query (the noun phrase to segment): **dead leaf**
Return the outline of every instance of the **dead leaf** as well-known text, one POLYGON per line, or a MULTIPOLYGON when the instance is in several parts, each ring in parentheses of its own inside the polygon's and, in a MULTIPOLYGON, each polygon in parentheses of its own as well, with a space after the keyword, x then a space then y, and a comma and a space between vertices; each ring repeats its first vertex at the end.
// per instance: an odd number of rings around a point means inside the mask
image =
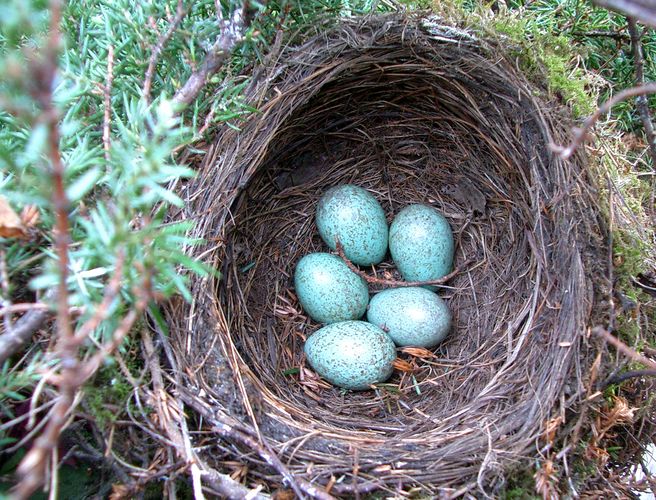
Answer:
POLYGON ((30 228, 34 227, 38 223, 40 218, 40 214, 37 207, 34 205, 28 205, 23 208, 21 215, 21 220, 25 227, 30 228))
POLYGON ((562 416, 558 416, 554 418, 547 421, 545 426, 545 430, 543 435, 545 439, 548 444, 553 444, 558 430, 563 422, 562 416))
POLYGON ((11 207, 8 202, 4 197, 0 196, 0 237, 9 238, 18 238, 23 239, 28 236, 21 220, 11 207))
POLYGON ((551 460, 546 460, 542 466, 536 472, 534 476, 535 482, 535 491, 542 496, 544 500, 556 500, 559 496, 555 486, 556 483, 555 478, 555 471, 553 463, 551 460))
POLYGON ((412 356, 424 359, 436 358, 437 357, 434 353, 427 349, 422 347, 405 347, 401 349, 401 353, 402 352, 411 356, 412 356))
POLYGON ((393 362, 393 367, 397 370, 402 372, 411 373, 415 371, 415 367, 410 363, 409 362, 399 358, 396 358, 393 362))
POLYGON ((636 408, 631 408, 625 398, 619 397, 613 397, 613 406, 602 414, 599 424, 599 434, 597 440, 598 441, 609 435, 609 432, 614 426, 628 424, 632 423, 636 412, 636 408))

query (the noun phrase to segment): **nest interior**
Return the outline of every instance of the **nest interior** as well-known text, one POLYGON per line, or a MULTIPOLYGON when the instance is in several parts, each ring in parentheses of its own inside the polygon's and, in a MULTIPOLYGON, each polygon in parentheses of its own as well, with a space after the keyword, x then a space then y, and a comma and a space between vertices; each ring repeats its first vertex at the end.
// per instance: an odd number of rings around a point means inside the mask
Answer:
MULTIPOLYGON (((244 120, 238 131, 225 127, 208 147, 197 179, 188 187, 185 217, 196 220, 196 233, 210 243, 193 251, 223 272, 221 280, 192 279, 194 303, 168 312, 183 368, 185 387, 206 405, 235 419, 247 432, 262 439, 297 476, 340 493, 417 484, 431 493, 497 488, 504 480, 504 472, 535 454, 547 420, 578 404, 591 358, 586 336, 605 271, 604 229, 581 155, 564 162, 550 152, 549 143, 565 140, 567 128, 561 113, 538 99, 535 90, 493 44, 430 18, 411 19, 394 16, 351 21, 326 30, 300 45, 284 49, 256 71, 247 95, 259 110, 244 120), (397 372, 375 391, 345 392, 325 384, 310 371, 303 358, 303 341, 320 327, 304 314, 292 289, 295 263, 308 252, 328 250, 318 236, 314 221, 316 202, 330 186, 353 183, 370 190, 381 203, 390 221, 403 206, 417 202, 432 205, 447 217, 455 234, 457 275, 438 290, 454 314, 454 325, 446 341, 433 351, 407 350, 398 354, 412 371, 397 372)), ((225 441, 211 440, 212 432, 204 428, 205 460, 216 465, 236 458, 249 464, 252 474, 273 482, 279 476, 259 457, 225 441)), ((379 276, 398 277, 390 258, 374 270, 379 276)))

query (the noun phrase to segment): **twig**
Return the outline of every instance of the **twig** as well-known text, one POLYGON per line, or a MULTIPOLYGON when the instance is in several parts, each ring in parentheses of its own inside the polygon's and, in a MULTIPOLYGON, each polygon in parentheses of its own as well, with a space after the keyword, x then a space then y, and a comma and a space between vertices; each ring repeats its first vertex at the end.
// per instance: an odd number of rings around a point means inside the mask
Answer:
POLYGON ((104 109, 103 132, 103 144, 105 160, 109 165, 110 157, 110 134, 111 112, 111 93, 113 81, 114 48, 112 44, 110 44, 108 48, 107 69, 106 82, 104 86, 104 109))
POLYGON ((552 143, 550 147, 555 152, 564 160, 568 160, 577 149, 586 139, 591 129, 599 119, 603 115, 607 113, 617 104, 629 98, 652 93, 656 93, 656 83, 648 83, 642 85, 623 90, 608 100, 591 115, 585 121, 582 128, 573 128, 573 134, 574 138, 567 147, 556 145, 552 143))
POLYGON ((46 125, 49 157, 51 165, 51 176, 53 187, 52 201, 55 215, 54 248, 58 258, 57 315, 56 341, 53 355, 59 360, 60 374, 54 374, 46 381, 58 386, 59 392, 44 429, 21 461, 17 470, 20 480, 12 492, 17 499, 29 498, 45 480, 48 461, 53 455, 63 429, 67 426, 71 413, 77 405, 80 387, 96 372, 107 355, 119 345, 146 304, 150 296, 150 282, 147 273, 140 301, 123 319, 114 332, 112 339, 99 349, 88 361, 83 362, 77 357, 78 344, 74 334, 67 286, 70 237, 68 218, 68 202, 64 182, 65 168, 59 148, 60 138, 58 111, 55 106, 53 93, 61 35, 60 28, 62 9, 62 0, 51 0, 49 39, 42 56, 35 55, 30 62, 32 72, 31 93, 41 110, 41 119, 46 125))
POLYGON ((170 25, 168 30, 164 34, 160 36, 152 50, 145 76, 143 88, 142 92, 145 99, 148 103, 150 100, 152 82, 159 57, 164 47, 174 33, 177 29, 186 14, 182 0, 178 0, 176 14, 170 25))
POLYGON ((618 384, 622 382, 633 378, 644 377, 648 376, 651 377, 656 377, 656 369, 648 369, 644 370, 629 371, 609 377, 602 385, 602 390, 607 387, 614 384, 618 384))
POLYGON ((400 287, 438 286, 442 285, 460 273, 472 262, 471 259, 467 261, 450 273, 438 279, 425 281, 400 281, 389 279, 385 279, 372 276, 361 270, 350 261, 344 254, 342 244, 338 240, 336 243, 336 251, 339 257, 345 262, 349 269, 364 279, 369 283, 383 286, 400 287))
POLYGON ((2 294, 1 299, 2 313, 5 333, 12 330, 12 324, 10 308, 12 307, 11 301, 10 288, 6 262, 6 255, 4 248, 0 250, 0 279, 2 294))
POLYGON ((626 14, 627 16, 636 18, 646 24, 656 27, 656 8, 655 10, 653 0, 593 0, 594 3, 603 7, 626 14))
POLYGON ((273 451, 269 451, 252 437, 236 427, 234 422, 217 412, 211 410, 207 407, 199 402, 196 398, 190 396, 181 390, 177 395, 183 400, 199 414, 203 416, 212 426, 212 430, 220 435, 229 441, 241 443, 254 451, 281 475, 294 491, 299 498, 303 498, 301 490, 312 497, 321 500, 334 500, 334 497, 319 487, 314 485, 303 479, 294 476, 273 451))
POLYGON ((624 33, 617 31, 610 31, 594 30, 589 31, 581 31, 571 32, 572 36, 580 37, 593 38, 610 38, 618 40, 628 40, 629 36, 624 33))
POLYGON ((248 498, 254 500, 265 500, 271 498, 254 491, 250 490, 239 483, 226 474, 222 474, 212 469, 205 471, 202 476, 204 481, 223 498, 248 498))
POLYGON ((0 309, 0 315, 8 314, 12 314, 20 312, 26 312, 36 310, 47 310, 51 307, 41 301, 36 303, 24 303, 12 304, 7 306, 0 309))
MULTIPOLYGON (((656 141, 653 124, 650 114, 648 101, 645 95, 637 96, 636 104, 641 117, 652 161, 652 169, 656 171, 656 141)), ((636 80, 636 85, 644 85, 644 65, 643 52, 640 38, 641 38, 634 18, 628 17, 628 28, 631 40, 631 45, 634 61, 636 80)))
POLYGON ((18 470, 21 480, 13 491, 18 498, 27 498, 43 483, 46 476, 47 462, 58 442, 61 431, 65 426, 74 403, 77 388, 74 382, 76 375, 75 370, 77 366, 76 351, 72 343, 73 329, 69 308, 68 287, 67 283, 69 262, 68 254, 70 239, 68 217, 68 203, 64 182, 65 169, 59 149, 60 138, 58 113, 55 107, 53 94, 61 36, 60 31, 62 8, 62 0, 50 0, 50 26, 48 43, 41 58, 37 57, 30 63, 33 75, 32 88, 32 96, 40 106, 47 131, 48 147, 48 154, 51 164, 51 176, 53 187, 52 201, 55 215, 54 246, 58 260, 57 313, 56 319, 57 331, 56 351, 61 362, 64 382, 60 388, 60 392, 46 427, 19 465, 18 470))
MULTIPOLYGON (((13 325, 12 329, 0 336, 0 366, 11 356, 17 352, 31 339, 33 334, 37 331, 50 315, 51 311, 47 309, 36 309, 27 313, 13 325)), ((52 291, 52 298, 56 294, 52 291)))
POLYGON ((600 337, 613 346, 620 352, 634 361, 647 367, 651 370, 656 370, 656 362, 642 355, 611 334, 605 329, 601 327, 596 327, 592 329, 592 333, 600 337))
POLYGON ((195 99, 211 76, 215 74, 218 70, 229 57, 236 45, 243 40, 243 34, 245 29, 243 8, 238 8, 233 13, 230 20, 224 20, 221 24, 221 33, 216 43, 212 46, 207 55, 200 68, 192 73, 186 83, 177 92, 173 98, 173 103, 180 106, 189 104, 195 99))

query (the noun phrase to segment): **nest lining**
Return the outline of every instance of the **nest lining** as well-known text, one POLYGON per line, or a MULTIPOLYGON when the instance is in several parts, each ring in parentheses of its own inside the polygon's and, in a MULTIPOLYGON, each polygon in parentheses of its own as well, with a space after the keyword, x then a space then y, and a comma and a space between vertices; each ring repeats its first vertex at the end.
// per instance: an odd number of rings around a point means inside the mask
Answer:
MULTIPOLYGON (((575 403, 589 362, 585 333, 592 314, 596 284, 603 282, 605 253, 600 236, 603 229, 580 155, 565 163, 549 153, 548 143, 562 138, 564 128, 533 95, 531 86, 493 46, 456 29, 424 19, 376 17, 341 24, 294 48, 286 48, 274 64, 259 69, 248 94, 261 110, 247 119, 239 132, 226 128, 208 149, 198 180, 189 188, 187 215, 197 221, 197 234, 219 245, 196 250, 223 272, 217 283, 193 282, 195 302, 190 309, 168 311, 189 386, 203 389, 203 401, 240 420, 245 427, 262 436, 298 476, 322 485, 341 478, 332 491, 348 493, 360 488, 420 485, 431 493, 499 486, 508 467, 533 454, 547 420, 575 403), (317 200, 330 186, 355 183, 375 194, 390 220, 403 207, 414 202, 433 205, 449 219, 456 239, 456 266, 471 262, 439 292, 454 313, 454 326, 446 341, 433 351, 400 352, 413 372, 398 372, 376 391, 344 392, 321 381, 307 369, 302 355, 304 339, 320 327, 304 314, 293 291, 293 267, 308 252, 328 251, 316 232, 314 217, 317 200)), ((272 480, 271 471, 254 457, 243 456, 256 476, 272 480)), ((382 276, 399 278, 389 258, 374 271, 382 276)), ((239 453, 229 445, 214 450, 223 460, 239 453)))

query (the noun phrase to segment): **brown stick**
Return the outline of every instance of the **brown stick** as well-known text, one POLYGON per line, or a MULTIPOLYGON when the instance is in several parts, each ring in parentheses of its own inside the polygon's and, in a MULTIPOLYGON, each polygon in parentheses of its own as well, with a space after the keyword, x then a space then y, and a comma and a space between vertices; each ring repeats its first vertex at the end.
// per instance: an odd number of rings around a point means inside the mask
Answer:
POLYGON ((569 159, 576 150, 586 139, 591 129, 599 119, 603 115, 607 113, 617 104, 629 98, 652 93, 656 93, 656 83, 653 82, 623 90, 608 100, 591 115, 585 121, 582 128, 577 128, 573 129, 573 139, 567 147, 551 144, 551 149, 555 152, 564 160, 569 159))
POLYGON ((442 285, 463 271, 472 261, 468 260, 463 264, 450 273, 438 279, 425 281, 401 281, 379 278, 372 276, 361 270, 356 266, 344 255, 343 248, 338 240, 336 243, 336 251, 339 257, 345 262, 349 269, 369 283, 384 286, 399 287, 437 286, 442 285))
POLYGON ((173 98, 173 103, 180 106, 190 104, 197 96, 205 85, 208 79, 218 71, 218 70, 229 57, 236 45, 243 40, 244 22, 244 8, 239 8, 234 11, 230 20, 224 20, 221 24, 221 33, 217 41, 211 48, 199 69, 193 72, 183 87, 178 90, 173 98))
POLYGON ((167 31, 159 37, 152 51, 145 76, 142 93, 146 101, 149 102, 150 98, 152 82, 159 57, 164 47, 178 27, 182 20, 186 14, 182 0, 178 0, 176 14, 167 31))
MULTIPOLYGON (((50 30, 48 44, 41 58, 36 57, 31 63, 34 79, 31 92, 34 99, 40 105, 48 136, 48 155, 52 166, 51 175, 53 186, 52 202, 55 214, 54 246, 58 259, 59 282, 57 289, 57 353, 66 374, 73 376, 77 363, 74 349, 71 343, 73 335, 69 306, 67 281, 68 271, 68 251, 70 240, 68 218, 68 202, 64 185, 64 166, 59 149, 60 136, 58 125, 58 113, 54 105, 53 92, 60 42, 60 28, 62 9, 62 0, 50 0, 50 30)), ((19 465, 18 470, 21 480, 13 492, 19 498, 27 498, 45 481, 47 461, 58 440, 61 431, 65 425, 75 398, 75 385, 68 383, 61 386, 59 396, 46 427, 19 465)))
POLYGON ((17 352, 22 347, 27 344, 34 334, 43 324, 51 313, 48 309, 35 309, 24 316, 15 323, 11 329, 0 336, 0 366, 11 356, 17 352))
POLYGON ((594 327, 591 332, 600 337, 613 346, 620 352, 634 361, 646 366, 651 370, 656 370, 656 362, 642 355, 611 334, 605 329, 601 327, 594 327))
POLYGON ((646 24, 656 27, 656 10, 654 7, 653 0, 593 0, 594 3, 603 7, 626 14, 627 16, 636 18, 646 24))
POLYGON ((617 384, 633 378, 644 377, 656 377, 656 370, 645 369, 647 370, 642 370, 630 371, 626 372, 616 375, 612 376, 605 381, 602 386, 604 389, 610 385, 617 384))
MULTIPOLYGON (((650 114, 648 101, 645 95, 637 96, 636 105, 640 114, 649 148, 650 155, 652 159, 652 169, 656 170, 656 142, 653 124, 650 114)), ((631 40, 631 45, 634 61, 636 80, 636 85, 644 85, 644 63, 642 46, 635 19, 628 17, 628 28, 631 40)))
POLYGON ((283 477, 299 498, 303 498, 301 490, 312 497, 321 500, 334 500, 333 496, 329 494, 321 488, 312 484, 305 480, 294 476, 273 451, 268 450, 249 435, 237 428, 234 423, 217 412, 213 412, 209 408, 202 404, 195 398, 190 396, 181 390, 177 395, 189 406, 202 416, 213 426, 212 430, 220 435, 229 441, 237 442, 253 450, 283 477))
POLYGON ((31 339, 33 334, 37 331, 50 315, 52 311, 45 309, 36 309, 27 313, 13 325, 12 329, 0 336, 0 366, 11 356, 17 352, 31 339))
POLYGON ((624 33, 617 31, 590 30, 592 31, 581 31, 571 32, 572 36, 580 37, 593 38, 610 38, 618 40, 628 40, 629 36, 624 33))

